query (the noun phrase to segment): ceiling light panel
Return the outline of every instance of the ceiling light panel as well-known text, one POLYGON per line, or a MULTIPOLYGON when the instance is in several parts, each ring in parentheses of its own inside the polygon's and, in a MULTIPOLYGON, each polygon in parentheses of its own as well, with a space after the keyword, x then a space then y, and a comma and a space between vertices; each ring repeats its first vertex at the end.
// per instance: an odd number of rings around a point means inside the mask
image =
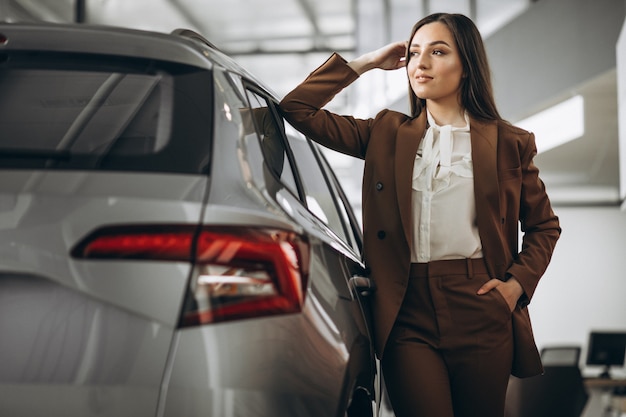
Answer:
POLYGON ((574 140, 581 138, 585 132, 585 128, 584 99, 580 94, 573 97, 516 123, 516 125, 534 133, 536 138, 536 142, 538 153, 541 153, 574 140))
POLYGON ((88 23, 108 25, 158 31, 168 33, 175 29, 180 28, 197 29, 184 15, 180 14, 177 8, 168 0, 136 0, 132 1, 116 0, 86 0, 86 17, 88 23), (151 13, 147 13, 148 9, 151 13))
POLYGON ((222 1, 210 0, 169 0, 203 23, 202 28, 212 40, 218 43, 222 41, 259 41, 269 38, 279 38, 311 36, 313 32, 312 24, 303 12, 297 0, 282 0, 279 6, 272 2, 257 0, 230 0, 226 3, 222 1))

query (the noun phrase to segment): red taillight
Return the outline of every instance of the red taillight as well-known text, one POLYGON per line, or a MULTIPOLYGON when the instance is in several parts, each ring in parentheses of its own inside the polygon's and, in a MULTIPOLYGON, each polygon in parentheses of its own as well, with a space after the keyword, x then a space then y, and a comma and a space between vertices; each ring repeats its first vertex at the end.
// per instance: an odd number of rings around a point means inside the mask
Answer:
POLYGON ((193 241, 197 228, 188 226, 162 226, 122 226, 105 228, 95 231, 74 248, 71 255, 78 258, 101 259, 145 259, 171 261, 189 261, 193 260, 192 251, 193 241))
POLYGON ((4 34, 0 33, 0 45, 6 45, 8 43, 8 39, 4 34))
POLYGON ((195 267, 192 275, 181 318, 182 327, 230 320, 299 312, 302 306, 308 273, 308 243, 294 232, 262 228, 228 227, 215 227, 199 229, 187 226, 142 226, 138 227, 118 227, 102 229, 90 235, 72 251, 73 257, 91 259, 131 259, 193 262, 195 267))

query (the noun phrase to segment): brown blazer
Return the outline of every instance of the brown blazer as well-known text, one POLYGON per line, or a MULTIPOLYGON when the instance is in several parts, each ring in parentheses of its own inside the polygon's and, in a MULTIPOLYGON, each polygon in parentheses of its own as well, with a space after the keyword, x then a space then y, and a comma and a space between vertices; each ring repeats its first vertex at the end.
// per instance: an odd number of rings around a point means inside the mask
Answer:
MULTIPOLYGON (((363 213, 364 259, 377 286, 373 302, 375 345, 380 358, 403 299, 408 283, 412 237, 411 190, 412 170, 417 149, 426 128, 426 112, 414 118, 395 111, 385 110, 368 120, 337 115, 322 109, 335 95, 359 77, 338 54, 334 54, 282 100, 280 106, 284 116, 292 125, 317 142, 334 150, 365 160, 362 194, 363 213)), ((478 228, 489 273, 492 278, 506 279, 513 275, 524 288, 524 295, 514 313, 513 323, 522 334, 523 342, 516 344, 516 354, 528 358, 516 375, 539 374, 542 370, 525 305, 530 301, 540 278, 547 267, 560 232, 559 222, 553 211, 533 160, 536 150, 534 135, 502 121, 486 122, 470 119, 470 130, 474 174, 475 196, 478 228), (518 229, 520 222, 524 234, 521 252, 519 248, 518 229)))

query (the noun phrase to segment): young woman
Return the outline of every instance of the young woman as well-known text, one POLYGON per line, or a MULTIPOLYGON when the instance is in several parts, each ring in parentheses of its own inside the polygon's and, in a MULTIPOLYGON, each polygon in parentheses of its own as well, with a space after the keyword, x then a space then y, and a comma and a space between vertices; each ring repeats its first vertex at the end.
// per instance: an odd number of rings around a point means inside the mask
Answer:
POLYGON ((486 54, 479 31, 470 19, 460 14, 433 14, 419 21, 414 27, 408 42, 396 42, 347 62, 336 53, 283 99, 280 105, 286 119, 305 134, 325 146, 365 160, 362 196, 364 237, 364 258, 378 287, 373 301, 376 349, 382 363, 384 377, 396 417, 503 417, 508 375, 531 376, 543 371, 525 308, 549 262, 561 230, 533 160, 536 153, 534 135, 502 120, 494 103, 486 54), (394 70, 406 67, 409 82, 410 116, 386 109, 367 120, 334 114, 322 109, 336 94, 370 69, 394 70), (519 223, 524 234, 520 251, 518 237, 519 223))

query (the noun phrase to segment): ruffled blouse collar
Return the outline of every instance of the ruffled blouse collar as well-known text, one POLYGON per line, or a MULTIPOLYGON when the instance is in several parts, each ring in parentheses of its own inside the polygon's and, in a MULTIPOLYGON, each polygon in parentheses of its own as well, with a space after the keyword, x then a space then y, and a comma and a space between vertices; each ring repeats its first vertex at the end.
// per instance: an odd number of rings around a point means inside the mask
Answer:
POLYGON ((452 173, 462 176, 472 176, 471 153, 464 157, 461 164, 457 164, 453 167, 452 161, 453 139, 453 132, 470 132, 470 127, 469 118, 466 111, 464 115, 465 121, 465 126, 461 127, 455 127, 451 125, 447 125, 441 126, 436 123, 430 112, 426 109, 427 114, 428 126, 423 139, 419 147, 415 160, 413 174, 413 189, 420 191, 425 191, 429 190, 434 191, 449 184, 449 178, 452 173))

